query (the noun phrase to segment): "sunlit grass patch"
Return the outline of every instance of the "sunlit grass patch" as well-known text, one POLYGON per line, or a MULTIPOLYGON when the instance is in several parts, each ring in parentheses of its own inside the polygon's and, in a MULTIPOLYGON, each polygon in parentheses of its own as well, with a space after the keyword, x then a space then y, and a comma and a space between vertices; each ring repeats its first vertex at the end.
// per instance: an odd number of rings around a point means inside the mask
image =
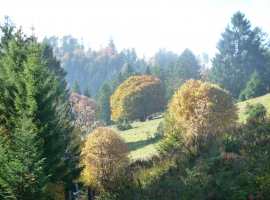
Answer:
POLYGON ((265 106, 265 107, 267 111, 266 115, 267 115, 268 118, 270 115, 270 94, 265 94, 267 95, 262 96, 252 99, 242 102, 238 103, 237 104, 239 116, 239 118, 238 122, 245 122, 245 121, 247 118, 248 117, 246 113, 245 115, 245 108, 247 104, 247 103, 252 104, 260 103, 265 106))
POLYGON ((158 119, 152 120, 144 122, 135 122, 131 124, 133 128, 125 131, 118 131, 116 128, 115 131, 117 132, 124 138, 130 148, 131 152, 131 156, 134 158, 140 157, 144 157, 151 154, 157 154, 157 150, 156 150, 155 146, 158 142, 158 140, 152 140, 150 139, 156 131, 159 124, 159 123, 163 121, 163 117, 158 119))

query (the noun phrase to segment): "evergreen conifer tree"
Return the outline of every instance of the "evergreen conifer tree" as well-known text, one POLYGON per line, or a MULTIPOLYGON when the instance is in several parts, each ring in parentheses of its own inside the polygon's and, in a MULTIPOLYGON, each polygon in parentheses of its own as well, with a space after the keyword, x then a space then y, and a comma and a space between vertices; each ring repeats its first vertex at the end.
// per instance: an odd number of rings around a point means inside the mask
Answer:
POLYGON ((257 27, 251 30, 251 24, 249 20, 245 18, 244 14, 238 11, 232 16, 231 20, 231 24, 226 27, 224 32, 221 35, 222 37, 217 44, 217 48, 219 52, 215 56, 212 61, 213 65, 210 71, 209 77, 209 81, 218 84, 220 87, 230 91, 234 98, 238 98, 240 91, 244 90, 254 70, 256 70, 262 78, 263 83, 267 85, 269 84, 269 67, 266 63, 269 61, 269 57, 265 56, 264 53, 265 44, 264 43, 265 33, 261 32, 263 31, 257 27))
POLYGON ((86 97, 91 98, 90 89, 88 85, 86 85, 84 89, 84 94, 83 92, 84 96, 88 96, 86 97))
POLYGON ((111 91, 115 91, 115 90, 119 85, 125 81, 125 79, 123 73, 120 71, 117 75, 117 77, 112 81, 111 86, 111 91))
POLYGON ((165 70, 161 64, 160 63, 158 64, 153 67, 152 76, 159 79, 161 82, 163 91, 165 92, 166 91, 165 84, 166 74, 165 70))
POLYGON ((130 76, 134 76, 135 72, 134 68, 129 64, 126 64, 124 67, 124 73, 123 74, 124 80, 128 79, 130 76))
POLYGON ((147 65, 144 72, 144 75, 146 75, 150 76, 151 74, 151 70, 149 65, 147 65))
POLYGON ((181 85, 181 81, 180 81, 178 76, 177 75, 174 63, 170 62, 167 68, 165 76, 165 82, 166 96, 167 99, 171 99, 173 96, 174 92, 178 90, 181 85))
POLYGON ((100 119, 106 123, 106 125, 110 125, 111 123, 110 117, 111 117, 110 99, 110 97, 112 94, 110 87, 106 82, 104 82, 101 87, 99 96, 97 102, 101 110, 100 119))
POLYGON ((76 93, 80 95, 81 95, 81 91, 78 83, 77 80, 75 80, 72 87, 72 93, 76 93))
POLYGON ((195 55, 189 49, 185 49, 181 55, 180 56, 176 65, 177 71, 177 73, 181 80, 182 84, 186 81, 192 78, 196 80, 197 80, 201 79, 200 70, 201 67, 198 62, 195 55))
POLYGON ((247 82, 246 87, 243 91, 241 91, 239 98, 240 101, 246 100, 257 97, 263 95, 267 93, 267 90, 265 84, 264 85, 257 71, 255 71, 252 75, 249 81, 247 82))
POLYGON ((45 193, 45 189, 44 185, 48 177, 44 177, 43 167, 44 159, 41 158, 42 150, 39 146, 40 146, 40 142, 38 137, 32 126, 33 126, 32 122, 25 117, 17 121, 17 129, 14 129, 14 132, 10 132, 7 136, 2 129, 0 132, 0 165, 1 163, 0 172, 0 197, 1 199, 9 197, 15 199, 41 199, 45 193))
MULTIPOLYGON (((7 37, 4 32, 4 38, 10 38, 6 43, 1 43, 2 51, 0 59, 0 90, 1 91, 0 98, 0 114, 5 117, 0 119, 0 125, 8 137, 12 137, 18 128, 19 119, 31 119, 31 129, 28 131, 33 131, 33 136, 39 141, 37 146, 33 143, 33 148, 37 147, 36 152, 37 156, 32 159, 32 164, 37 163, 42 164, 42 172, 36 179, 43 178, 38 187, 41 189, 50 185, 56 185, 60 182, 65 183, 71 183, 78 176, 80 171, 77 167, 79 150, 77 145, 73 144, 74 138, 73 127, 71 124, 71 120, 69 104, 69 93, 66 89, 67 85, 65 81, 65 72, 60 66, 60 62, 53 56, 51 48, 44 44, 39 44, 34 36, 28 37, 19 29, 16 33, 12 33, 10 37, 7 37)), ((14 143, 14 146, 5 146, 5 152, 13 152, 20 148, 19 143, 14 143)), ((2 134, 0 140, 4 140, 4 134, 2 134)), ((0 188, 5 188, 4 183, 0 188)), ((12 156, 12 153, 8 155, 12 156)))

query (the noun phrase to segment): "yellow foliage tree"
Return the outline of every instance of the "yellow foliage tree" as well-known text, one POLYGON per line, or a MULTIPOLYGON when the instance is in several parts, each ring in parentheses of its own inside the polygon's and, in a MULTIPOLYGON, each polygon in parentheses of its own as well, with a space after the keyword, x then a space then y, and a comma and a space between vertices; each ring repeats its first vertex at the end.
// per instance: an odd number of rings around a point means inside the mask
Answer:
POLYGON ((122 170, 129 162, 129 149, 124 140, 116 133, 110 129, 106 127, 99 127, 93 131, 86 142, 81 154, 81 160, 80 165, 85 167, 81 174, 80 179, 85 185, 90 186, 97 188, 105 183, 113 183, 122 170))
POLYGON ((140 119, 140 121, 144 121, 147 116, 156 112, 164 110, 166 106, 166 102, 164 93, 162 89, 161 82, 159 79, 154 78, 151 76, 132 76, 119 86, 111 97, 110 102, 112 113, 111 120, 116 122, 120 118, 127 118, 131 120, 140 119))
POLYGON ((210 141, 224 130, 232 125, 236 123, 237 117, 237 109, 230 94, 216 85, 198 80, 190 79, 175 93, 173 99, 169 104, 169 117, 174 119, 177 125, 183 127, 185 131, 183 135, 185 142, 195 144, 205 144, 206 141, 210 141))

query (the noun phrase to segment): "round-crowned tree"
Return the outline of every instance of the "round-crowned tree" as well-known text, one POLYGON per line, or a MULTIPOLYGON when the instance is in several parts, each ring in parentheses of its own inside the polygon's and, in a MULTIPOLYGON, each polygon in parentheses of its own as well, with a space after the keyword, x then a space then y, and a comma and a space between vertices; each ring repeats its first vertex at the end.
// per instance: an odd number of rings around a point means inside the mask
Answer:
POLYGON ((192 142, 192 144, 205 144, 206 141, 211 141, 212 138, 214 138, 226 128, 234 124, 237 119, 237 109, 230 94, 216 85, 198 80, 190 79, 175 93, 173 99, 169 104, 169 117, 173 118, 176 124, 184 129, 183 133, 183 137, 186 142, 192 142))
POLYGON ((70 95, 71 109, 73 115, 73 119, 72 123, 75 127, 80 129, 79 132, 79 136, 82 142, 86 139, 87 134, 91 133, 93 130, 100 126, 104 126, 104 124, 97 119, 98 114, 100 110, 98 106, 94 100, 83 95, 79 95, 75 93, 71 93, 70 95))
POLYGON ((117 177, 122 170, 129 162, 129 149, 123 138, 122 138, 116 133, 110 129, 106 127, 99 127, 95 129, 89 137, 85 144, 81 154, 81 166, 85 166, 81 174, 80 180, 87 186, 93 185, 91 186, 97 187, 104 186, 104 183, 111 185, 116 181, 117 177))
POLYGON ((116 89, 110 100, 111 108, 112 111, 111 120, 116 122, 120 118, 126 118, 130 120, 140 119, 140 121, 144 121, 148 115, 164 110, 166 106, 166 102, 164 93, 162 89, 161 81, 158 79, 151 76, 133 76, 129 78, 116 89))

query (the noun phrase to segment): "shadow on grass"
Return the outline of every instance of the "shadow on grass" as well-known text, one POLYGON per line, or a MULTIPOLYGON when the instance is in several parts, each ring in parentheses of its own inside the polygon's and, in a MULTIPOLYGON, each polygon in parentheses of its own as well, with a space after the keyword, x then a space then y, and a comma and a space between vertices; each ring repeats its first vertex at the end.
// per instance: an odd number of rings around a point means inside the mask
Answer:
POLYGON ((156 139, 152 138, 152 139, 141 140, 136 142, 128 142, 127 144, 129 147, 131 151, 135 151, 135 150, 143 148, 148 145, 157 143, 160 140, 156 139))

